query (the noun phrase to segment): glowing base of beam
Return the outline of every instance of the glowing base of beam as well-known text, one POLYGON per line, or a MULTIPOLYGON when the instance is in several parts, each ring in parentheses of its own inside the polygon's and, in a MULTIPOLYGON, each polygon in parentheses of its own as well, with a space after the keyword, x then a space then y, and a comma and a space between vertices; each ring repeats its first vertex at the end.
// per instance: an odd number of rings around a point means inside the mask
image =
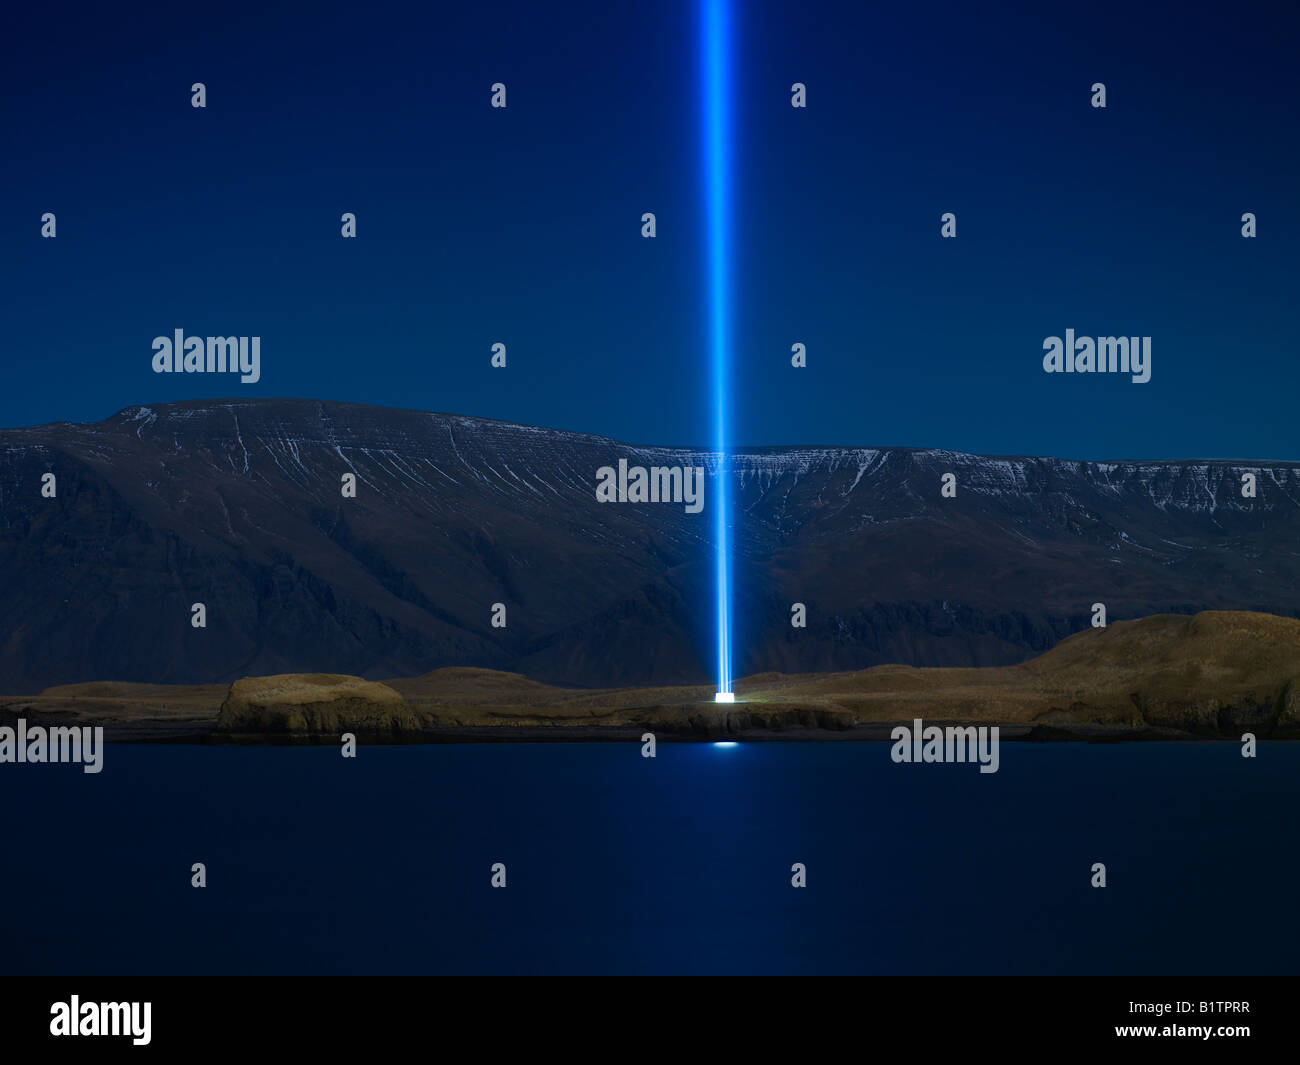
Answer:
POLYGON ((734 703, 735 699, 735 694, 732 692, 717 692, 715 695, 715 703, 734 703))

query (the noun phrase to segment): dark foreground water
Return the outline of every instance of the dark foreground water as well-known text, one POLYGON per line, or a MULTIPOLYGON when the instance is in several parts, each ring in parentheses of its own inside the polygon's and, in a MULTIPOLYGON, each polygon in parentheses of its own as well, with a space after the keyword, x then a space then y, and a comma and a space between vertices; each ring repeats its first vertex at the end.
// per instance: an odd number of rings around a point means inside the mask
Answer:
POLYGON ((364 748, 350 761, 333 749, 110 746, 98 777, 73 766, 0 765, 4 833, 0 883, 0 970, 9 973, 1279 973, 1300 970, 1300 930, 1291 901, 1297 881, 1300 744, 1264 744, 1255 760, 1243 760, 1237 744, 1002 745, 1000 772, 982 776, 973 765, 894 765, 887 744, 829 743, 661 744, 655 760, 642 759, 636 743, 462 745, 364 748), (190 887, 193 862, 206 862, 208 887, 190 887), (1108 887, 1091 888, 1091 865, 1106 863, 1108 887), (507 865, 507 888, 490 887, 494 862, 507 865), (806 864, 808 887, 790 886, 794 862, 806 864))

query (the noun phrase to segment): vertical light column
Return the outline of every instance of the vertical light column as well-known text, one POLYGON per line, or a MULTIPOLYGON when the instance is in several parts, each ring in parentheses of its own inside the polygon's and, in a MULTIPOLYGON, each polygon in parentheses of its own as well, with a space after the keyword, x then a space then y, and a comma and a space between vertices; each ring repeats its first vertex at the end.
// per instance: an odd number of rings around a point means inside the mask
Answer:
POLYGON ((710 349, 714 413, 714 446, 717 456, 713 511, 715 524, 718 682, 716 701, 734 702, 731 686, 729 504, 725 472, 728 422, 727 393, 731 350, 730 201, 731 177, 731 44, 730 40, 731 0, 700 0, 704 109, 702 126, 705 187, 710 327, 710 349))

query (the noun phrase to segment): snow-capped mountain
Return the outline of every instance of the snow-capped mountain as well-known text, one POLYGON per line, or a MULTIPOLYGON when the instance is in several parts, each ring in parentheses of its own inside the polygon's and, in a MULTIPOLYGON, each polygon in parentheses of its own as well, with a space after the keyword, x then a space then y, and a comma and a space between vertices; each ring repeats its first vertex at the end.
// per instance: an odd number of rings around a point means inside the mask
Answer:
MULTIPOLYGON (((129 408, 102 422, 0 430, 0 691, 14 693, 88 679, 207 683, 255 673, 321 671, 392 677, 450 665, 489 666, 574 685, 707 682, 712 674, 714 453, 624 444, 605 438, 459 416, 305 400, 231 400, 129 408), (624 459, 630 465, 703 467, 707 472, 701 513, 670 503, 600 503, 596 496, 597 471, 624 459), (206 606, 206 628, 190 625, 194 602, 206 606), (344 474, 356 475, 356 498, 341 493, 344 474), (506 627, 491 625, 496 603, 505 605, 506 627), (55 474, 53 499, 42 494, 45 473, 55 474)), ((731 487, 736 672, 848 669, 882 663, 981 665, 1018 661, 1088 624, 1094 603, 1105 603, 1110 620, 1159 612, 1237 607, 1300 615, 1300 464, 1280 461, 1090 462, 899 448, 745 449, 727 456, 721 468, 731 487), (789 624, 795 602, 806 604, 807 629, 789 624), (955 496, 940 494, 947 473, 955 475, 955 496)))

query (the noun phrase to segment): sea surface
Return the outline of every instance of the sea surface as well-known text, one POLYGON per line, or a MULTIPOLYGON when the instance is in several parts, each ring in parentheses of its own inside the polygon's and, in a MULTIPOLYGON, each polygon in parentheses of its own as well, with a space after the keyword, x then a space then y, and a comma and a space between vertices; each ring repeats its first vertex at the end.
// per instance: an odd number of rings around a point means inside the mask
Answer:
POLYGON ((4 833, 0 885, 0 970, 6 974, 695 973, 1237 974, 1300 970, 1300 929, 1290 901, 1299 878, 1300 744, 1263 743, 1252 761, 1232 743, 1002 744, 999 772, 980 775, 977 765, 894 765, 885 742, 660 743, 656 759, 642 758, 639 742, 363 746, 353 760, 330 748, 109 745, 98 776, 73 765, 0 765, 4 833), (190 886, 195 862, 206 865, 207 887, 190 886), (506 866, 506 888, 492 888, 492 865, 506 866), (791 886, 793 864, 805 866, 807 887, 791 886), (1096 862, 1105 863, 1107 886, 1091 887, 1096 862))

